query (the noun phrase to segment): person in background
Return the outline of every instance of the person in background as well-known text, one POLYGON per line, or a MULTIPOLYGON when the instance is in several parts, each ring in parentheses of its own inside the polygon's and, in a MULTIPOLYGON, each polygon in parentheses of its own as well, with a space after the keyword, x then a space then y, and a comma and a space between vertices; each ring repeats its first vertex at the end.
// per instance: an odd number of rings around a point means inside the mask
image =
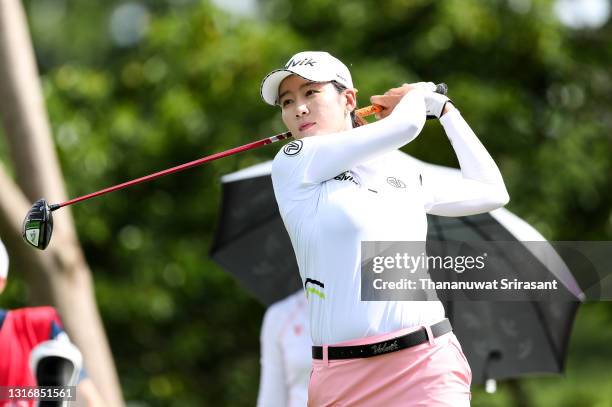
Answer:
POLYGON ((265 313, 260 337, 261 351, 261 368, 259 392, 257 402, 257 407, 303 407, 307 405, 308 382, 312 366, 311 359, 311 345, 310 332, 307 317, 307 309, 306 298, 303 290, 299 290, 286 298, 271 305, 265 313))
MULTIPOLYGON (((67 378, 63 383, 77 386, 76 403, 71 405, 95 407, 104 406, 103 400, 94 384, 81 367, 81 355, 77 348, 71 344, 55 309, 49 306, 29 307, 12 310, 0 309, 0 386, 19 386, 58 385, 58 379, 67 378)), ((9 268, 9 257, 4 245, 0 239, 0 295, 6 287, 9 268)), ((20 400, 0 399, 0 407, 17 406, 36 406, 35 400, 20 400)), ((41 401, 40 406, 62 405, 57 402, 41 401)))

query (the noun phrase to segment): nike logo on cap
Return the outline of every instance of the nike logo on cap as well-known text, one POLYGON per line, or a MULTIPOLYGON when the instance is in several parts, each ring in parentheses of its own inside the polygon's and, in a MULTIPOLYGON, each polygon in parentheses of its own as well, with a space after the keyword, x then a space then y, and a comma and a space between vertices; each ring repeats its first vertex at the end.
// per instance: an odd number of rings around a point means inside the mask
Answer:
POLYGON ((314 66, 314 64, 318 62, 316 61, 311 58, 305 58, 307 59, 295 60, 291 60, 285 65, 285 69, 286 69, 297 66, 304 65, 314 66))

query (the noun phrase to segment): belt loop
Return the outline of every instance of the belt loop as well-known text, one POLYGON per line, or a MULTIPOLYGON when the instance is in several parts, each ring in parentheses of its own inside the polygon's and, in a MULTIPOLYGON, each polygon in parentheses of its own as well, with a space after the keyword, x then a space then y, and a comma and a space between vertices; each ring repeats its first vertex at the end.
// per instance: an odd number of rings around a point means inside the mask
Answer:
POLYGON ((329 366, 328 351, 328 346, 326 345, 322 345, 322 354, 323 362, 327 365, 325 366, 329 366))
POLYGON ((432 332, 431 327, 430 325, 424 325, 423 328, 425 329, 426 333, 430 346, 434 346, 435 344, 435 339, 432 332))

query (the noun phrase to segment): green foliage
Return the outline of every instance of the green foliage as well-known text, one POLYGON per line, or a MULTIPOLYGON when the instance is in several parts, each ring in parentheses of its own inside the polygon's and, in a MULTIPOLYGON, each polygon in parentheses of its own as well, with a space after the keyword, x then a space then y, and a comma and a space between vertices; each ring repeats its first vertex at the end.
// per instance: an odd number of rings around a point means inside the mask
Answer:
MULTIPOLYGON (((259 100, 259 83, 264 75, 301 49, 325 49, 337 55, 351 67, 362 105, 367 105, 370 96, 402 83, 424 80, 448 83, 454 101, 499 164, 511 195, 510 209, 527 219, 552 240, 608 240, 612 238, 612 141, 610 24, 595 32, 572 32, 556 23, 548 0, 525 2, 468 0, 304 1, 269 0, 260 2, 261 16, 236 17, 203 1, 149 1, 149 27, 141 41, 132 47, 117 47, 108 38, 108 18, 119 1, 87 4, 66 0, 56 20, 43 18, 51 0, 26 2, 41 72, 48 111, 70 196, 77 196, 283 131, 278 112, 259 100), (510 3, 528 4, 519 10, 510 3)), ((207 257, 219 211, 219 176, 272 157, 277 148, 271 147, 239 155, 75 206, 73 211, 81 240, 94 274, 97 297, 111 343, 126 398, 152 405, 253 405, 258 387, 259 331, 263 309, 207 257)), ((586 379, 610 387, 604 378, 590 378, 584 359, 593 358, 592 348, 605 349, 606 343, 583 349, 577 341, 572 349, 585 358, 570 358, 568 377, 527 381, 525 387, 537 405, 603 405, 611 396, 579 389, 586 379)), ((433 163, 456 165, 456 159, 438 124, 432 123, 405 151, 433 163)), ((475 390, 474 405, 513 405, 509 391, 502 385, 497 397, 475 390)), ((27 292, 14 272, 15 286, 2 298, 3 304, 21 305, 27 292)), ((610 308, 605 303, 588 310, 609 323, 610 308)), ((584 331, 596 336, 597 326, 584 322, 584 331)))

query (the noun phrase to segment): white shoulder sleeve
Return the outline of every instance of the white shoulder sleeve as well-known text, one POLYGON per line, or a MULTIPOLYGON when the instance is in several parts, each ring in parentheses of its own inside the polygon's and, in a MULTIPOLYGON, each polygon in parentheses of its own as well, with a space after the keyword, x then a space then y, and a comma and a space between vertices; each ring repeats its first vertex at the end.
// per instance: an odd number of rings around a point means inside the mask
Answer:
POLYGON ((257 407, 285 407, 288 399, 288 391, 286 381, 286 374, 282 357, 283 353, 279 341, 281 326, 283 319, 276 307, 272 306, 265 313, 260 337, 261 353, 260 363, 261 367, 259 392, 257 402, 257 407))
POLYGON ((273 164, 272 175, 275 189, 283 189, 288 182, 309 185, 321 183, 330 179, 360 163, 368 161, 380 155, 394 150, 410 142, 420 133, 425 121, 425 106, 422 92, 417 89, 406 94, 388 117, 377 122, 335 134, 308 137, 293 141, 285 145, 276 157, 273 164))
POLYGON ((509 200, 509 196, 499 169, 490 155, 457 109, 442 116, 440 120, 457 156, 460 165, 462 177, 458 179, 452 178, 446 179, 428 180, 427 173, 423 174, 423 186, 426 192, 426 199, 425 208, 428 213, 443 216, 464 216, 487 212, 505 205, 509 200))

